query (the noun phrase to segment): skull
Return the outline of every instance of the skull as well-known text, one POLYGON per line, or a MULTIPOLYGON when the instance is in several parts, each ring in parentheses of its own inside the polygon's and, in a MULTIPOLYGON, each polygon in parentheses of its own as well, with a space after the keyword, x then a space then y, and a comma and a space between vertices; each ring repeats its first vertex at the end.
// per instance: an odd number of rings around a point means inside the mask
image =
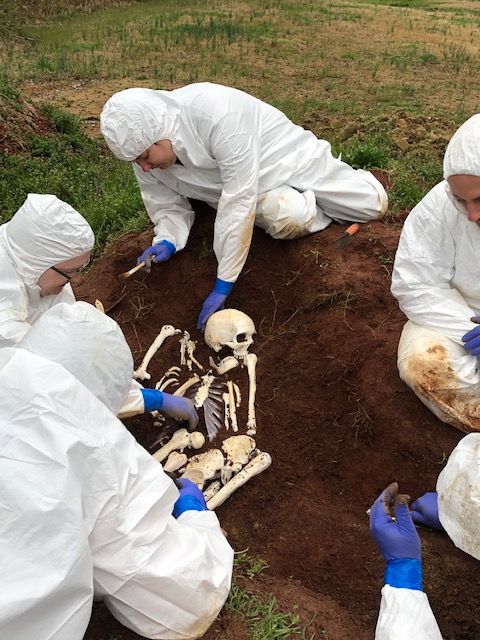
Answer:
POLYGON ((233 353, 237 358, 241 358, 245 357, 251 344, 253 343, 253 334, 256 333, 255 325, 250 317, 241 311, 234 309, 226 309, 217 312, 211 315, 206 324, 204 338, 207 345, 217 352, 226 346, 232 349, 233 353))

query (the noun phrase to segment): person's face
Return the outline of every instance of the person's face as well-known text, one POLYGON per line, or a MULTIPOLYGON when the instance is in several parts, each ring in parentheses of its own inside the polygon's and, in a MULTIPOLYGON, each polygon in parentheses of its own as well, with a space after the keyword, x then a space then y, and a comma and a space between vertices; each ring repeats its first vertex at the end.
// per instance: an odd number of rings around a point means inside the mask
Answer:
POLYGON ((152 145, 135 160, 135 163, 141 167, 144 172, 148 172, 153 169, 167 169, 174 165, 177 159, 170 140, 165 139, 156 142, 152 145))
POLYGON ((87 267, 90 257, 90 251, 81 255, 59 263, 48 269, 41 275, 38 281, 38 285, 40 288, 40 294, 42 297, 50 295, 57 295, 69 281, 75 282, 83 268, 87 267))
POLYGON ((480 176, 468 175, 456 175, 448 177, 448 182, 453 196, 466 212, 469 220, 480 224, 480 176))

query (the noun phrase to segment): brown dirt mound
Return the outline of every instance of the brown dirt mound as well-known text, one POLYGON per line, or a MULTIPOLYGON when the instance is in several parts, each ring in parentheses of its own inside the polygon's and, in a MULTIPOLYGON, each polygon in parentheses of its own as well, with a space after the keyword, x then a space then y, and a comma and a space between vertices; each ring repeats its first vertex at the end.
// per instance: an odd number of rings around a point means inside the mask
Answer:
POLYGON ((0 86, 0 154, 11 154, 25 151, 27 147, 26 139, 29 135, 34 134, 46 136, 52 133, 52 128, 47 118, 41 114, 35 106, 23 98, 19 95, 11 95, 2 93, 0 86))
MULTIPOLYGON (((252 584, 259 593, 274 594, 284 611, 298 611, 316 638, 367 640, 373 638, 382 584, 383 563, 369 535, 367 508, 389 481, 398 480, 401 491, 415 497, 432 488, 447 457, 463 434, 437 420, 399 380, 396 365, 396 349, 404 318, 389 292, 390 270, 401 226, 378 223, 364 226, 346 251, 336 250, 330 242, 342 231, 336 224, 317 235, 290 242, 275 241, 257 229, 246 266, 229 299, 229 305, 247 312, 255 321, 258 334, 254 345, 258 358, 258 388, 257 392, 258 446, 272 454, 273 467, 244 487, 217 511, 233 547, 263 558, 270 567, 252 584)), ((195 326, 197 313, 214 280, 216 263, 211 252, 214 213, 197 205, 198 215, 187 249, 148 276, 143 274, 123 283, 115 276, 133 265, 140 250, 151 242, 151 231, 126 235, 110 246, 77 289, 78 297, 92 302, 98 297, 121 324, 138 363, 163 323, 189 330, 198 343, 197 356, 206 363, 209 352, 195 326)), ((426 590, 446 640, 480 637, 480 607, 477 583, 478 563, 455 548, 447 536, 422 529, 426 590)), ((131 640, 138 637, 114 621, 101 604, 96 606, 86 640, 101 640, 114 633, 119 640, 131 640)), ((206 636, 210 640, 245 640, 245 630, 238 618, 224 612, 206 636)), ((130 420, 127 426, 147 449, 156 437, 149 415, 130 420)), ((169 366, 178 362, 178 344, 171 344, 152 361, 153 380, 157 380, 169 366)))

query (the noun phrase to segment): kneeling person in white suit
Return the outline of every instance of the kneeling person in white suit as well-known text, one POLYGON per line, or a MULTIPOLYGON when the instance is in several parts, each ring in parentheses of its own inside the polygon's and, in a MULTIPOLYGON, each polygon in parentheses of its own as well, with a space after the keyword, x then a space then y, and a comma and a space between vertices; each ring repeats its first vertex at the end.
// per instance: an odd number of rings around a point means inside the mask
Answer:
POLYGON ((444 181, 434 187, 412 211, 404 224, 396 256, 392 280, 392 292, 409 321, 405 325, 398 348, 398 365, 401 378, 410 386, 421 400, 442 420, 465 431, 480 430, 480 375, 479 368, 480 342, 480 326, 471 320, 480 314, 480 114, 475 114, 456 131, 447 147, 444 159, 444 181))
MULTIPOLYGON (((47 194, 29 194, 24 203, 10 221, 0 226, 0 348, 17 344, 46 311, 61 302, 74 304, 75 297, 71 284, 88 264, 94 243, 94 235, 90 226, 80 213, 55 196, 47 194)), ((152 389, 145 389, 132 379, 131 389, 119 412, 121 418, 156 410, 167 416, 180 420, 188 420, 191 427, 196 427, 198 416, 191 400, 152 389)))
POLYGON ((18 346, 0 350, 0 377, 2 389, 0 444, 1 455, 0 474, 2 514, 0 521, 0 637, 25 640, 82 640, 90 618, 94 596, 103 598, 107 607, 120 622, 143 637, 169 640, 201 638, 218 613, 229 593, 234 553, 221 530, 216 514, 207 510, 201 491, 187 480, 180 492, 158 463, 135 440, 115 416, 130 388, 133 366, 130 350, 117 324, 90 305, 80 302, 56 305, 39 319, 18 346))
POLYGON ((255 224, 275 238, 288 239, 300 237, 322 230, 334 220, 364 222, 381 217, 387 209, 387 196, 381 184, 371 173, 353 168, 332 156, 330 144, 291 122, 282 112, 254 97, 237 89, 209 83, 197 83, 171 91, 160 91, 137 88, 119 92, 107 101, 100 118, 101 130, 110 149, 119 159, 132 162, 147 212, 156 227, 152 245, 139 258, 139 262, 149 258, 162 263, 185 246, 195 217, 188 198, 204 201, 217 210, 214 234, 214 250, 218 263, 217 276, 213 289, 204 301, 197 325, 203 329, 209 316, 223 306, 246 261, 255 224))

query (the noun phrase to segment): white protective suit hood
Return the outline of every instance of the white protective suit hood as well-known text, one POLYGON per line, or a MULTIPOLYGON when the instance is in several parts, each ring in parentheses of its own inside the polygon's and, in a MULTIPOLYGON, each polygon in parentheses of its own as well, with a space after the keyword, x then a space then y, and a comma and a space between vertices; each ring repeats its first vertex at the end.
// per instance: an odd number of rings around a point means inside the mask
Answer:
POLYGON ((115 93, 105 104, 100 117, 100 128, 108 146, 114 155, 120 160, 133 161, 157 141, 168 139, 174 144, 178 134, 178 127, 181 108, 169 92, 143 88, 132 88, 115 93))
POLYGON ((19 347, 61 365, 68 371, 115 414, 119 411, 130 389, 133 370, 133 361, 131 353, 120 328, 116 322, 86 302, 77 302, 73 304, 59 303, 44 313, 17 345, 19 347))
POLYGON ((17 271, 27 286, 35 287, 41 275, 52 266, 90 251, 94 244, 94 234, 88 222, 73 208, 53 195, 41 194, 29 194, 23 204, 10 221, 1 226, 5 247, 17 271))
POLYGON ((450 456, 447 465, 440 474, 437 481, 439 516, 441 523, 456 546, 480 561, 480 433, 471 433, 461 440, 450 456))
POLYGON ((443 166, 445 180, 454 175, 471 175, 480 176, 480 114, 475 114, 459 127, 452 137, 446 149, 443 166))

